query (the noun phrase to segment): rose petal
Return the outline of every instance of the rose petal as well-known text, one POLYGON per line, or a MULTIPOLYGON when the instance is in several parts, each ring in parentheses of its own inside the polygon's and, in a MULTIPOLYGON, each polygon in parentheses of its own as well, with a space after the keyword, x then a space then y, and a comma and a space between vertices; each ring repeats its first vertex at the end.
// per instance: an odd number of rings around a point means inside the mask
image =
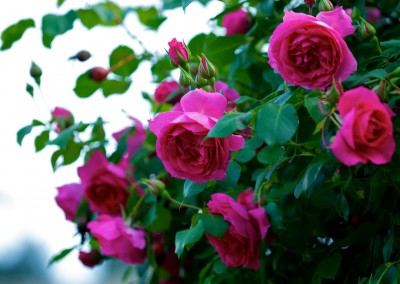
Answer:
POLYGON ((186 112, 198 112, 207 115, 211 117, 218 118, 222 117, 224 114, 225 108, 227 104, 227 100, 222 94, 218 93, 209 93, 201 89, 196 89, 189 92, 181 98, 181 105, 185 113, 186 112))
POLYGON ((352 20, 349 16, 343 9, 342 7, 337 7, 332 11, 324 12, 320 12, 316 17, 318 20, 323 22, 327 24, 337 31, 342 37, 344 37, 354 33, 356 29, 352 26, 352 20))

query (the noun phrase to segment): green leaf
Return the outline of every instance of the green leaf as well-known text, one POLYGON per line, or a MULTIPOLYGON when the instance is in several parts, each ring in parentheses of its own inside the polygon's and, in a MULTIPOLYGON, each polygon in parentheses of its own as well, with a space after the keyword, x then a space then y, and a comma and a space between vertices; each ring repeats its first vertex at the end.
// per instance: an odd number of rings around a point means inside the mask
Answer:
POLYGON ((80 122, 79 123, 72 126, 71 126, 59 134, 58 137, 48 142, 48 144, 52 145, 56 145, 65 150, 66 150, 70 139, 73 137, 75 132, 78 131, 83 131, 87 126, 87 124, 82 124, 84 123, 80 122))
POLYGON ((341 253, 335 252, 333 255, 327 258, 322 260, 318 265, 317 268, 317 272, 320 277, 326 279, 330 279, 334 280, 339 269, 342 259, 341 253))
POLYGON ((103 91, 103 95, 106 97, 107 97, 113 94, 122 94, 126 92, 130 86, 131 82, 126 81, 124 80, 120 81, 116 80, 103 80, 105 81, 101 82, 101 87, 103 91))
POLYGON ((315 187, 317 182, 319 178, 319 175, 323 167, 326 163, 326 162, 327 161, 323 160, 315 163, 308 167, 305 172, 301 179, 297 185, 294 191, 294 194, 295 198, 299 198, 302 193, 308 193, 309 196, 311 192, 314 187, 315 187))
POLYGON ((176 234, 175 243, 175 253, 180 257, 183 252, 185 246, 192 244, 193 244, 199 241, 203 235, 205 230, 204 227, 203 223, 200 219, 195 226, 189 229, 177 232, 176 234))
POLYGON ((268 103, 263 106, 259 111, 257 115, 256 134, 268 144, 271 145, 281 145, 289 141, 295 133, 299 124, 299 120, 295 108, 291 105, 285 105, 282 107, 272 103, 268 103))
POLYGON ((38 152, 42 150, 46 145, 49 140, 49 130, 44 130, 41 134, 36 137, 35 140, 34 145, 35 143, 35 148, 36 152, 38 152))
POLYGON ((52 154, 51 159, 51 163, 53 171, 57 171, 56 170, 60 165, 60 163, 57 163, 57 162, 62 155, 63 155, 64 151, 62 149, 58 149, 60 150, 57 150, 52 154))
POLYGON ((77 77, 76 84, 74 90, 74 91, 78 97, 82 98, 86 98, 90 96, 94 93, 99 89, 101 85, 100 83, 95 81, 90 78, 90 70, 89 70, 77 77))
POLYGON ((234 161, 230 161, 229 164, 227 172, 227 175, 224 181, 225 182, 229 183, 229 185, 233 186, 237 185, 238 181, 240 177, 241 171, 241 167, 239 164, 234 161))
POLYGON ((156 217, 154 221, 155 222, 152 222, 148 228, 150 230, 154 232, 163 232, 169 230, 172 219, 173 218, 171 212, 161 204, 156 205, 156 217))
MULTIPOLYGON (((400 48, 400 40, 398 39, 394 39, 396 40, 392 40, 381 42, 380 43, 381 46, 387 48, 400 48)), ((400 7, 400 3, 399 2, 398 7, 400 7)))
POLYGON ((184 187, 183 196, 186 198, 198 195, 199 194, 207 187, 207 183, 196 183, 189 180, 186 180, 184 184, 184 187))
POLYGON ((272 228, 275 230, 273 231, 282 230, 284 229, 283 222, 283 217, 284 215, 282 209, 278 207, 278 205, 274 202, 269 202, 267 206, 264 207, 266 212, 266 213, 271 221, 272 228))
POLYGON ((82 9, 78 10, 77 15, 82 23, 86 28, 90 29, 97 25, 108 26, 115 26, 120 24, 123 20, 124 15, 122 9, 117 5, 110 1, 106 1, 108 2, 96 4, 89 9, 82 9))
POLYGON ((336 210, 339 215, 340 216, 346 221, 348 221, 349 210, 350 212, 349 204, 344 194, 340 194, 337 198, 336 206, 336 210))
POLYGON ((35 27, 35 22, 31 19, 24 19, 17 22, 17 23, 10 26, 3 31, 1 35, 2 45, 0 49, 1 50, 6 50, 10 48, 17 41, 22 37, 26 30, 32 27, 35 27))
POLYGON ((199 34, 190 41, 188 46, 191 51, 193 55, 204 53, 211 62, 219 69, 221 69, 227 65, 231 64, 234 60, 236 58, 235 51, 238 47, 246 43, 246 37, 243 35, 237 35, 217 37, 216 35, 212 33, 208 35, 203 34, 199 34))
POLYGON ((139 19, 142 24, 148 27, 153 30, 157 30, 160 25, 166 20, 166 17, 161 16, 159 15, 159 11, 154 7, 142 8, 140 7, 136 9, 136 11, 139 19))
POLYGON ((383 258, 385 263, 389 262, 391 256, 393 251, 394 236, 393 232, 389 231, 390 236, 389 237, 385 243, 383 247, 383 258))
POLYGON ((79 142, 75 142, 74 139, 70 139, 68 142, 65 152, 63 156, 63 165, 68 165, 74 162, 80 157, 81 151, 84 145, 83 143, 79 142))
POLYGON ((324 119, 326 115, 321 111, 320 106, 326 111, 327 111, 326 106, 322 104, 320 99, 316 97, 306 97, 305 100, 305 105, 309 114, 310 114, 314 122, 318 123, 324 119))
POLYGON ((105 138, 105 131, 103 126, 104 124, 103 118, 99 117, 98 118, 94 124, 92 130, 92 135, 90 141, 103 141, 105 138))
POLYGON ((110 56, 110 62, 109 62, 111 67, 116 66, 116 64, 121 64, 121 66, 111 71, 115 74, 125 77, 129 76, 137 69, 138 65, 140 62, 136 57, 133 50, 130 48, 126 46, 119 46, 115 49, 114 49, 110 56))
POLYGON ((257 158, 258 161, 263 164, 272 164, 279 160, 281 160, 285 153, 283 148, 280 146, 266 146, 258 153, 257 158))
POLYGON ((57 0, 57 6, 58 8, 62 6, 61 5, 67 0, 57 0))
POLYGON ((230 135, 234 132, 238 130, 243 130, 247 127, 250 120, 252 116, 252 112, 248 112, 246 113, 237 113, 227 114, 220 118, 214 126, 207 135, 208 138, 222 138, 226 137, 230 135))
POLYGON ((20 129, 17 133, 17 142, 20 146, 22 142, 22 141, 26 135, 30 133, 31 132, 33 127, 35 126, 32 125, 28 125, 20 129))
POLYGON ((26 90, 30 95, 32 98, 34 95, 34 90, 33 86, 27 83, 26 88, 26 90))
POLYGON ((48 267, 57 262, 61 260, 65 257, 76 248, 75 245, 74 247, 62 250, 60 253, 52 257, 48 264, 48 267))
POLYGON ((42 69, 33 61, 31 62, 30 73, 31 77, 34 79, 38 86, 40 86, 42 73, 42 69))
POLYGON ((76 11, 72 10, 67 13, 68 14, 62 15, 48 14, 43 17, 42 20, 43 46, 50 48, 53 40, 56 36, 63 34, 69 30, 73 29, 73 24, 77 17, 76 11))
POLYGON ((185 12, 186 8, 195 0, 182 0, 182 7, 185 12))
POLYGON ((229 228, 229 223, 227 223, 221 215, 209 214, 199 214, 199 220, 201 220, 204 226, 205 232, 218 238, 221 238, 229 228))

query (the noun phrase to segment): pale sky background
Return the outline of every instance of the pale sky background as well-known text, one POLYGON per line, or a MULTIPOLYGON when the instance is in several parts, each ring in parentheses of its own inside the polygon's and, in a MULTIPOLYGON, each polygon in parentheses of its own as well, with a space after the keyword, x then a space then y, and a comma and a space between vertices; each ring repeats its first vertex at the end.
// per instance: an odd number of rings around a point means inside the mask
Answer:
MULTIPOLYGON (((21 19, 34 18, 37 28, 28 30, 20 41, 16 42, 11 49, 0 53, 0 256, 0 263, 6 261, 19 249, 21 242, 30 239, 41 247, 47 259, 65 248, 71 247, 79 243, 79 237, 73 237, 76 231, 74 224, 65 220, 63 212, 58 208, 54 200, 57 186, 78 181, 76 170, 80 162, 61 168, 53 175, 50 163, 50 157, 55 148, 47 149, 36 154, 33 145, 35 135, 26 136, 21 148, 16 142, 16 132, 34 119, 46 121, 50 120, 50 111, 57 106, 62 106, 72 111, 76 121, 93 122, 101 115, 105 120, 110 122, 108 135, 129 125, 131 123, 121 111, 123 109, 143 122, 150 118, 149 104, 142 99, 141 92, 146 91, 152 95, 156 86, 151 83, 150 64, 143 64, 132 78, 133 82, 127 93, 121 96, 116 95, 105 99, 100 92, 87 99, 78 99, 73 92, 76 78, 85 71, 96 66, 108 67, 108 57, 112 50, 120 45, 126 45, 140 52, 140 47, 126 33, 122 28, 106 28, 96 27, 89 31, 80 24, 79 20, 75 21, 74 29, 61 36, 56 37, 52 44, 52 50, 42 47, 40 27, 42 16, 47 13, 64 14, 69 10, 83 7, 87 4, 94 4, 102 1, 67 0, 60 10, 56 8, 56 0, 14 0, 3 3, 0 12, 0 31, 21 19), (25 90, 26 83, 34 84, 29 75, 29 68, 32 60, 43 68, 41 91, 36 88, 34 98, 30 97, 25 90), (83 49, 89 50, 93 57, 85 63, 68 61, 68 57, 83 49)), ((137 35, 150 50, 163 53, 172 37, 188 42, 196 33, 215 31, 215 23, 206 22, 223 10, 224 4, 219 1, 214 1, 205 9, 195 2, 188 7, 185 14, 179 9, 166 12, 168 19, 162 24, 157 35, 141 26, 133 13, 128 16, 125 22, 133 34, 137 35)), ((49 269, 56 283, 96 283, 96 269, 86 269, 77 258, 77 251, 49 269)), ((159 4, 157 0, 130 1, 126 0, 114 0, 122 6, 159 4)), ((221 27, 216 30, 222 33, 221 27)))

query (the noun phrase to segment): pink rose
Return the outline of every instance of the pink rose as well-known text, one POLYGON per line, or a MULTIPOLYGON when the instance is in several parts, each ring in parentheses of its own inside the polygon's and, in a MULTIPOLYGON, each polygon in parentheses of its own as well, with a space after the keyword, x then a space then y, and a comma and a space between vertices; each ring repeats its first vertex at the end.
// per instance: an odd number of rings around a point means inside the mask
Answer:
POLYGON ((100 246, 100 250, 103 255, 115 257, 128 264, 143 264, 146 257, 146 235, 143 229, 132 228, 125 225, 122 217, 114 217, 107 215, 99 215, 96 221, 92 221, 87 225, 91 233, 97 240, 100 246))
POLYGON ((317 89, 325 90, 332 82, 334 78, 337 81, 343 81, 357 69, 357 62, 342 37, 352 34, 355 30, 351 23, 351 19, 340 6, 334 10, 329 12, 321 12, 315 17, 301 13, 296 13, 292 11, 286 11, 282 22, 275 30, 270 39, 270 45, 268 51, 269 63, 282 77, 286 81, 291 84, 309 89, 319 88, 317 89))
POLYGON ((76 212, 82 200, 83 196, 83 192, 81 184, 73 183, 71 184, 64 185, 60 187, 57 187, 58 193, 55 199, 58 206, 64 211, 66 219, 70 221, 74 221, 76 216, 76 212))
POLYGON ((395 115, 388 105, 381 102, 376 93, 362 86, 348 91, 340 98, 338 106, 339 113, 343 120, 341 128, 336 134, 336 138, 332 144, 331 148, 335 156, 343 163, 349 166, 353 166, 359 163, 366 163, 370 161, 375 164, 384 164, 390 162, 392 156, 395 150, 395 144, 393 136, 393 128, 391 118, 395 115))
POLYGON ((79 255, 78 257, 82 264, 86 266, 87 267, 91 268, 101 263, 102 262, 102 258, 100 252, 97 250, 92 250, 89 252, 79 251, 79 255))
POLYGON ((176 38, 173 38, 169 43, 168 41, 169 48, 168 53, 170 57, 171 61, 172 64, 176 67, 180 65, 184 65, 188 63, 189 62, 189 58, 190 56, 188 50, 184 44, 185 43, 176 40, 176 38))
POLYGON ((226 98, 222 95, 218 93, 209 93, 201 89, 195 89, 182 97, 181 102, 182 111, 173 111, 161 113, 155 117, 155 119, 149 121, 150 130, 157 136, 156 149, 158 157, 161 159, 166 169, 172 176, 183 179, 188 179, 194 182, 204 182, 210 180, 223 180, 226 176, 226 172, 230 158, 230 151, 235 151, 241 149, 244 144, 244 138, 238 135, 231 135, 225 138, 211 138, 205 139, 208 132, 223 115, 227 102, 226 98))
POLYGON ((60 107, 55 107, 55 108, 52 112, 52 122, 55 122, 56 132, 59 133, 64 130, 70 126, 74 124, 74 118, 70 111, 64 108, 60 107))
POLYGON ((238 195, 238 202, 228 195, 221 193, 216 193, 211 195, 211 199, 207 205, 210 209, 210 213, 222 215, 230 225, 227 231, 220 239, 207 233, 206 236, 212 245, 217 251, 223 263, 230 267, 249 267, 255 270, 259 269, 260 265, 259 257, 260 251, 260 243, 265 237, 270 226, 268 218, 263 207, 258 207, 257 203, 253 202, 253 190, 247 190, 238 195))
POLYGON ((179 84, 175 81, 164 81, 156 88, 154 96, 155 102, 161 104, 159 103, 167 102, 173 104, 178 103, 182 95, 180 92, 179 94, 180 88, 179 84), (172 98, 168 98, 171 94, 175 93, 175 96, 172 98))
POLYGON ((375 7, 367 7, 366 10, 366 19, 369 23, 374 24, 378 22, 381 18, 382 14, 381 10, 375 7))
POLYGON ((222 20, 222 24, 226 29, 226 35, 229 36, 236 34, 245 34, 248 30, 250 26, 250 19, 247 13, 241 8, 235 11, 231 12, 230 12, 224 15, 222 20))
POLYGON ((234 103, 235 100, 240 97, 239 93, 234 89, 229 87, 227 84, 221 81, 217 81, 215 84, 215 91, 218 92, 222 93, 226 98, 228 101, 227 107, 226 110, 228 112, 233 109, 236 105, 236 103, 234 103))
POLYGON ((84 166, 78 168, 78 174, 81 179, 84 195, 88 202, 91 210, 97 213, 116 214, 121 214, 121 207, 125 207, 129 195, 127 189, 130 184, 128 181, 126 172, 128 167, 127 161, 123 159, 118 166, 109 162, 102 152, 98 150, 99 151, 94 152, 84 166))
POLYGON ((133 127, 129 127, 122 129, 122 130, 112 134, 112 135, 117 142, 120 142, 121 138, 125 135, 126 141, 126 149, 125 153, 127 154, 129 159, 141 146, 142 146, 146 138, 147 134, 147 133, 142 124, 139 120, 135 118, 130 116, 129 118, 134 122, 135 126, 133 127))

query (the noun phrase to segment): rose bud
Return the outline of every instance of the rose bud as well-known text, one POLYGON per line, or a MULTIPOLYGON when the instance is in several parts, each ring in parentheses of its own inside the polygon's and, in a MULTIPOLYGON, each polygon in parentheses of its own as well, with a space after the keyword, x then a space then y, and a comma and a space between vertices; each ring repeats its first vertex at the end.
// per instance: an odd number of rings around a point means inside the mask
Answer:
POLYGON ((170 57, 171 64, 176 67, 181 66, 186 66, 190 60, 190 52, 186 45, 182 42, 176 40, 176 38, 173 38, 169 43, 168 41, 169 48, 168 53, 170 57))
POLYGON ((222 20, 222 24, 226 29, 226 35, 229 36, 236 34, 244 34, 249 30, 250 24, 250 19, 247 13, 241 8, 237 10, 226 14, 225 14, 222 20))
POLYGON ((200 64, 198 70, 198 74, 203 78, 209 80, 214 77, 216 73, 215 66, 208 60, 204 54, 202 54, 202 56, 198 59, 200 60, 200 64))
POLYGON ((101 67, 94 67, 96 68, 92 68, 89 72, 89 76, 93 81, 100 82, 104 80, 107 76, 110 71, 101 67))
POLYGON ((334 7, 332 3, 328 0, 320 0, 319 5, 319 11, 330 11, 334 10, 334 7))
POLYGON ((87 267, 91 268, 101 263, 102 261, 102 257, 99 251, 97 250, 93 250, 93 249, 89 252, 79 251, 79 257, 78 257, 82 264, 86 266, 87 267))

